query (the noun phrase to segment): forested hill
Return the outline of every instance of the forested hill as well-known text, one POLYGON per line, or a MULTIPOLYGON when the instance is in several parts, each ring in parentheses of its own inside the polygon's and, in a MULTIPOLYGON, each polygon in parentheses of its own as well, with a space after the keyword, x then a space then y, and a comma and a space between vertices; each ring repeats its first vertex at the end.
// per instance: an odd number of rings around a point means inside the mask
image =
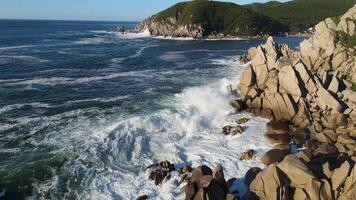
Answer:
POLYGON ((315 26, 318 22, 328 17, 335 17, 335 19, 356 4, 356 0, 296 0, 283 3, 275 1, 271 1, 266 3, 256 3, 245 5, 238 5, 233 3, 216 1, 202 0, 194 0, 180 3, 160 12, 148 19, 142 22, 136 29, 141 32, 149 29, 152 35, 157 36, 185 37, 204 38, 213 38, 231 36, 247 37, 254 36, 275 35, 284 32, 296 33, 304 31, 311 27, 315 26))
POLYGON ((276 1, 272 1, 265 3, 255 3, 243 6, 256 12, 270 17, 280 22, 288 28, 290 32, 294 33, 304 31, 311 27, 316 25, 320 21, 328 17, 336 17, 341 15, 349 9, 355 4, 356 4, 356 0, 296 0, 282 3, 276 1))
POLYGON ((158 35, 177 36, 206 37, 210 35, 219 34, 234 36, 251 36, 269 34, 275 34, 286 29, 282 25, 282 24, 271 18, 254 12, 247 8, 233 3, 222 2, 202 0, 196 0, 192 1, 179 3, 155 15, 141 24, 139 29, 149 28, 153 35, 158 35))

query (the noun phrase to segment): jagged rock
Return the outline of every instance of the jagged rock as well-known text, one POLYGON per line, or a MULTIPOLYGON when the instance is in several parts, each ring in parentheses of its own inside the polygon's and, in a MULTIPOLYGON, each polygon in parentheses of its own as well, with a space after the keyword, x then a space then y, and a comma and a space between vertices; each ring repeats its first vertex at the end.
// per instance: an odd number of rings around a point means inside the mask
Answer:
POLYGON ((339 199, 351 199, 355 197, 356 195, 356 165, 354 165, 353 169, 352 169, 350 174, 347 178, 344 185, 344 189, 342 194, 340 195, 339 199))
POLYGON ((261 46, 258 46, 256 50, 255 56, 253 57, 251 61, 252 61, 252 65, 254 66, 258 66, 266 64, 267 61, 264 51, 261 46))
POLYGON ((163 161, 157 164, 154 164, 150 166, 145 170, 149 172, 149 179, 153 181, 157 185, 161 184, 164 180, 169 180, 170 178, 170 172, 175 170, 175 169, 174 165, 167 161, 163 161))
POLYGON ((344 135, 340 135, 337 140, 338 143, 343 144, 355 144, 355 140, 350 137, 351 136, 344 135))
POLYGON ((341 112, 343 108, 343 107, 335 97, 333 96, 326 90, 322 87, 319 87, 317 93, 317 99, 316 99, 319 106, 321 108, 325 110, 328 108, 330 108, 334 111, 341 112))
POLYGON ((352 36, 355 35, 355 21, 352 21, 356 19, 356 5, 355 5, 340 18, 340 21, 337 27, 337 31, 338 30, 342 31, 352 36))
POLYGON ((334 93, 335 95, 340 89, 340 84, 338 79, 335 74, 332 79, 332 80, 329 85, 328 90, 334 93))
POLYGON ((298 79, 291 65, 287 65, 283 67, 282 68, 278 75, 281 87, 283 87, 288 93, 294 97, 300 97, 302 96, 302 92, 300 88, 298 79))
POLYGON ((320 144, 316 150, 315 148, 315 153, 313 154, 319 155, 334 154, 338 152, 337 148, 327 143, 323 143, 321 146, 320 144))
POLYGON ((290 150, 283 150, 277 149, 273 149, 269 151, 261 158, 261 162, 265 165, 267 166, 274 163, 282 161, 284 158, 284 157, 290 153, 290 150))
POLYGON ((277 165, 278 168, 285 173, 292 182, 293 183, 297 185, 298 187, 305 188, 310 181, 311 179, 315 179, 315 177, 313 173, 299 160, 297 156, 293 155, 289 155, 285 157, 283 161, 278 164, 277 165))
POLYGON ((337 190, 345 181, 347 177, 349 174, 350 169, 350 165, 348 161, 346 161, 339 167, 341 168, 336 169, 333 173, 331 179, 332 184, 332 188, 333 190, 337 190))
POLYGON ((234 100, 230 101, 230 105, 238 111, 242 111, 242 110, 246 109, 246 103, 241 99, 236 99, 238 100, 234 100))
POLYGON ((147 195, 143 195, 136 198, 138 199, 135 200, 145 200, 149 199, 147 195))
POLYGON ((229 126, 224 126, 223 129, 222 133, 225 135, 231 135, 229 134, 233 135, 242 134, 243 130, 243 129, 240 125, 236 126, 231 126, 227 125, 229 126))
POLYGON ((250 120, 247 118, 241 118, 237 120, 236 119, 236 123, 240 124, 244 124, 248 122, 250 120))
POLYGON ((267 132, 271 132, 279 134, 284 134, 289 132, 289 130, 288 123, 284 121, 280 121, 272 120, 268 122, 266 126, 267 130, 267 132))
POLYGON ((311 150, 305 149, 307 150, 302 150, 295 154, 296 157, 297 155, 297 157, 305 162, 310 162, 313 157, 313 152, 312 154, 311 150))
POLYGON ((336 142, 339 135, 340 134, 338 134, 333 130, 327 129, 323 131, 323 134, 327 136, 332 142, 336 142))
POLYGON ((283 177, 281 173, 275 164, 271 164, 261 172, 257 174, 256 178, 251 182, 250 187, 250 191, 257 195, 260 199, 279 199, 280 192, 283 190, 283 186, 281 185, 283 177))
POLYGON ((269 76, 269 74, 268 70, 267 65, 263 64, 265 65, 253 66, 253 68, 256 76, 256 80, 258 88, 260 88, 264 85, 265 85, 269 76))
POLYGON ((264 91, 269 95, 275 95, 278 91, 279 86, 279 82, 277 78, 269 78, 266 83, 267 89, 264 91))
POLYGON ((182 174, 186 174, 192 172, 193 170, 191 166, 187 165, 185 166, 180 169, 180 173, 182 174))
POLYGON ((270 143, 275 144, 289 144, 291 140, 291 138, 289 134, 284 133, 284 134, 281 133, 267 132, 264 135, 265 137, 270 143))
MULTIPOLYGON (((243 72, 240 79, 240 85, 246 86, 249 87, 255 84, 256 82, 256 76, 251 65, 247 66, 245 70, 243 72)), ((240 95, 245 96, 245 95, 240 93, 240 95)))
POLYGON ((241 153, 240 158, 240 160, 251 160, 255 154, 256 153, 255 151, 251 149, 252 150, 249 150, 245 152, 241 153))

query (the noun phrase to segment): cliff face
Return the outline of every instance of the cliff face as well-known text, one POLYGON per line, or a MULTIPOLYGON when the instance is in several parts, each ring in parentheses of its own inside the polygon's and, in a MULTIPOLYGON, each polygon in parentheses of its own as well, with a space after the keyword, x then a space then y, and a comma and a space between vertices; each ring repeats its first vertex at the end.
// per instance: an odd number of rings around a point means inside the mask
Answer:
POLYGON ((277 146, 261 159, 268 167, 256 176, 250 187, 250 191, 248 195, 257 196, 261 199, 351 199, 356 196, 356 164, 356 93, 355 89, 356 77, 356 48, 355 39, 356 5, 338 20, 328 18, 317 24, 315 35, 300 44, 300 52, 293 51, 288 46, 276 44, 270 36, 267 43, 256 48, 251 48, 242 60, 251 61, 242 74, 238 88, 239 99, 231 103, 238 110, 245 110, 252 113, 272 120, 267 126, 266 138, 277 146), (288 150, 289 142, 305 149, 288 156, 281 149, 288 150))
POLYGON ((177 19, 173 17, 170 17, 164 20, 160 21, 155 20, 155 16, 152 17, 140 23, 136 28, 138 32, 142 32, 146 30, 150 31, 151 35, 155 36, 176 37, 184 37, 199 38, 203 38, 204 32, 203 28, 199 25, 195 24, 183 25, 179 25, 177 19))

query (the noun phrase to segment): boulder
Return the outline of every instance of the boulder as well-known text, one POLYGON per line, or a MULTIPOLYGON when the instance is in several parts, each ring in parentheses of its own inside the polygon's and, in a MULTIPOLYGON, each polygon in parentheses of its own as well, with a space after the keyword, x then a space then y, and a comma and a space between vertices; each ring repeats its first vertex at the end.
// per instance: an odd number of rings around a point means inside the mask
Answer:
POLYGON ((256 50, 256 54, 255 55, 252 59, 252 65, 254 66, 258 66, 266 64, 267 60, 267 59, 264 52, 263 48, 260 46, 258 46, 256 50))
POLYGON ((338 78, 337 79, 336 75, 334 75, 329 85, 328 90, 331 92, 335 94, 338 92, 339 92, 340 88, 340 84, 338 78))
POLYGON ((284 67, 283 66, 278 75, 281 87, 287 91, 287 93, 291 95, 296 97, 300 97, 302 96, 302 92, 300 88, 298 79, 295 72, 290 64, 285 66, 284 67))
POLYGON ((342 31, 352 36, 355 35, 356 31, 355 25, 356 13, 356 5, 354 5, 351 9, 346 12, 340 19, 340 21, 337 27, 337 30, 342 31))
POLYGON ((263 169, 256 167, 252 167, 254 168, 249 169, 245 175, 245 182, 246 186, 248 186, 249 187, 253 180, 256 178, 257 174, 261 172, 262 170, 263 169))
POLYGON ((339 199, 351 199, 355 197, 356 195, 356 166, 355 164, 353 168, 350 173, 350 174, 347 178, 344 184, 344 192, 341 194, 339 199))
POLYGON ((335 97, 333 96, 326 90, 322 87, 319 87, 317 92, 317 96, 316 100, 320 108, 321 108, 324 110, 325 110, 329 108, 333 110, 333 111, 340 112, 342 111, 343 107, 335 97))
POLYGON ((345 161, 340 167, 340 168, 335 169, 332 175, 331 179, 332 185, 332 189, 335 190, 336 190, 343 185, 345 181, 349 174, 350 169, 350 165, 348 161, 345 161))
POLYGON ((339 135, 337 141, 338 143, 346 145, 349 144, 355 144, 355 140, 349 136, 345 135, 339 135))
POLYGON ((269 76, 269 72, 267 66, 267 65, 263 64, 265 65, 253 66, 253 68, 256 76, 256 80, 258 88, 260 88, 264 85, 265 85, 269 76))
POLYGON ((297 156, 295 155, 289 155, 285 157, 283 161, 278 164, 277 165, 278 168, 287 175, 291 182, 301 188, 305 188, 307 185, 311 180, 312 179, 316 179, 312 171, 309 170, 307 166, 305 166, 303 162, 299 160, 297 156))
POLYGON ((268 122, 266 126, 267 130, 267 132, 271 132, 279 134, 285 134, 289 132, 288 122, 284 121, 283 121, 272 120, 268 122))
POLYGON ((290 150, 283 150, 277 149, 273 149, 269 151, 261 158, 261 162, 265 165, 267 166, 274 163, 282 161, 284 158, 284 157, 290 153, 290 150))
POLYGON ((230 133, 233 135, 238 135, 243 133, 243 128, 242 127, 238 125, 239 126, 232 127, 230 133))
POLYGON ((255 154, 256 153, 255 151, 251 149, 252 150, 249 150, 245 152, 241 153, 240 158, 241 162, 243 160, 251 160, 255 154))
POLYGON ((291 138, 289 134, 282 134, 271 132, 266 132, 264 135, 267 140, 271 143, 275 145, 276 144, 289 144, 291 140, 291 138))
POLYGON ((138 197, 137 196, 136 200, 146 200, 150 198, 146 195, 143 195, 138 197))
POLYGON ((279 195, 281 191, 281 184, 283 177, 277 166, 273 164, 271 165, 270 165, 261 172, 257 174, 255 179, 251 182, 250 187, 250 191, 252 192, 260 198, 258 199, 278 199, 279 195))
POLYGON ((256 76, 251 65, 250 65, 248 66, 247 66, 245 70, 243 72, 240 78, 240 83, 238 84, 243 85, 249 87, 255 84, 256 82, 256 76))
POLYGON ((241 124, 239 125, 247 123, 249 120, 248 118, 243 118, 245 117, 241 118, 237 120, 236 119, 236 123, 241 124))

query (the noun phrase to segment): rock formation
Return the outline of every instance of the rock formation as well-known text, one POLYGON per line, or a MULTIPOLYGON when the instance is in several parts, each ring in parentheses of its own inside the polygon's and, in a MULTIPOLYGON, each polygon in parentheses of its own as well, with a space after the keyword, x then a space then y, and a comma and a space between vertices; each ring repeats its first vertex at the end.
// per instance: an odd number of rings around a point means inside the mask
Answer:
MULTIPOLYGON (((290 199, 303 200, 332 200, 336 199, 345 200, 356 199, 356 93, 355 89, 356 77, 356 48, 341 38, 350 38, 346 41, 355 40, 356 5, 341 17, 338 23, 329 18, 319 23, 316 27, 315 35, 301 43, 299 52, 291 50, 287 45, 280 45, 275 43, 272 37, 268 38, 266 44, 249 49, 247 54, 240 60, 248 62, 236 90, 237 99, 229 103, 238 111, 246 111, 272 120, 267 124, 266 139, 274 145, 274 149, 267 152, 261 159, 262 163, 266 165, 266 169, 252 168, 245 174, 245 184, 249 188, 244 196, 239 196, 238 192, 231 193, 229 185, 233 180, 226 181, 224 177, 223 166, 218 166, 213 170, 206 166, 201 166, 194 169, 187 167, 181 168, 182 182, 187 183, 184 187, 185 199, 190 200, 208 199, 212 200, 241 199, 253 200, 257 199, 286 200, 290 199)), ((149 178, 159 184, 170 178, 170 172, 175 169, 173 165, 166 161, 149 167, 150 174, 149 178)), ((239 126, 226 126, 222 129, 224 134, 242 134, 243 128, 239 126)), ((247 160, 252 158, 255 153, 252 149, 246 152, 240 152, 240 160, 247 160)), ((239 124, 245 124, 249 119, 243 118, 235 121, 239 124)))
POLYGON ((261 159, 267 168, 258 173, 250 185, 250 189, 245 198, 250 199, 256 198, 263 199, 349 199, 356 198, 355 162, 356 158, 356 93, 353 89, 356 79, 356 48, 344 42, 341 38, 347 36, 351 40, 355 40, 356 4, 337 23, 329 17, 315 26, 316 34, 300 43, 300 52, 293 51, 286 45, 275 44, 272 37, 268 38, 266 44, 250 49, 241 61, 249 61, 240 79, 237 89, 238 99, 230 103, 239 111, 245 110, 252 113, 272 120, 267 126, 266 138, 272 143, 276 145, 274 149, 266 153, 261 159), (290 146, 304 147, 298 152, 291 152, 290 146))

